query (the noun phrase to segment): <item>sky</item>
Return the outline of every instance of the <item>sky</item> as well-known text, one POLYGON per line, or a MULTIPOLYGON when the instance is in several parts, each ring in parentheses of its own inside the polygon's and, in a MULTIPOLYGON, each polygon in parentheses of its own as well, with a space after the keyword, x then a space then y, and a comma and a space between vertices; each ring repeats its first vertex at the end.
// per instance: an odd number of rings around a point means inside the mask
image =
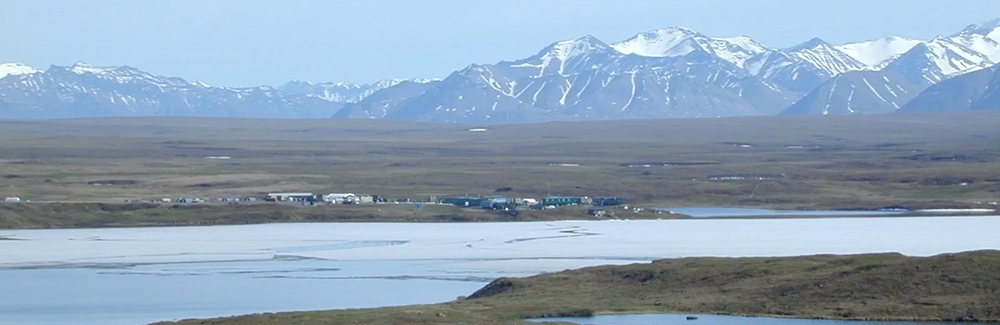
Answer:
POLYGON ((992 0, 628 0, 187 0, 156 1, 116 0, 75 1, 55 0, 19 0, 0 4, 0 62, 17 62, 43 69, 51 65, 70 65, 82 61, 94 66, 127 65, 159 75, 175 76, 221 86, 279 85, 291 80, 367 83, 388 78, 441 78, 472 63, 491 63, 528 57, 555 41, 592 35, 610 44, 644 31, 681 25, 715 37, 747 35, 766 45, 780 49, 818 37, 835 44, 892 36, 926 39, 954 33, 968 25, 1000 18, 1000 1, 992 0))

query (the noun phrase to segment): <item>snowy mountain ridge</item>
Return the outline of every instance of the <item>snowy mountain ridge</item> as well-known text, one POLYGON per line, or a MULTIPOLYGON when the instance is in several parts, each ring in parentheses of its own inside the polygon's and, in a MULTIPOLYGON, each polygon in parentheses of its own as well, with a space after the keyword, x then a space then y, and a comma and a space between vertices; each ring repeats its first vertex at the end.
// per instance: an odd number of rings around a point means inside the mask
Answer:
POLYGON ((206 83, 156 75, 127 66, 96 67, 80 62, 71 66, 53 66, 43 70, 16 63, 0 64, 0 117, 35 118, 136 115, 164 115, 315 118, 322 117, 393 119, 457 123, 499 123, 591 119, 703 117, 786 114, 863 114, 895 112, 928 87, 950 78, 995 66, 1000 60, 1000 20, 971 25, 956 33, 927 40, 891 37, 834 45, 817 37, 789 48, 772 48, 746 36, 711 37, 689 28, 673 27, 647 31, 610 44, 590 35, 558 41, 525 58, 491 64, 472 64, 441 79, 388 79, 369 84, 291 81, 277 87, 265 86, 235 88, 212 86, 206 83))
POLYGON ((94 67, 81 62, 70 66, 52 66, 45 70, 18 68, 15 74, 8 74, 0 79, 0 118, 38 119, 119 116, 197 116, 230 117, 305 118, 317 118, 329 116, 343 104, 282 92, 268 86, 238 88, 214 87, 201 82, 189 82, 181 78, 158 76, 128 66, 94 67))
POLYGON ((748 58, 772 50, 745 36, 725 38, 712 38, 690 29, 683 27, 673 27, 640 33, 633 37, 610 45, 614 49, 620 53, 648 57, 677 57, 686 55, 696 50, 704 51, 717 56, 737 66, 742 68, 748 58))
POLYGON ((9 75, 21 75, 34 73, 41 71, 29 66, 18 63, 0 63, 0 79, 9 75))
POLYGON ((919 40, 892 36, 890 37, 877 39, 853 43, 849 43, 838 46, 836 48, 865 65, 877 69, 884 67, 886 61, 889 61, 908 51, 921 41, 919 40))

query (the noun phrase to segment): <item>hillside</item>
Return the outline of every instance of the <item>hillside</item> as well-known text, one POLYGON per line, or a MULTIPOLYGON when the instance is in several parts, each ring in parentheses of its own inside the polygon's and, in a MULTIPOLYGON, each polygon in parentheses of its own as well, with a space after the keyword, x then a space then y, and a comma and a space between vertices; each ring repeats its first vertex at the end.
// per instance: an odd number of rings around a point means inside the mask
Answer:
POLYGON ((644 264, 594 267, 517 279, 505 278, 498 279, 464 299, 445 304, 353 310, 252 315, 208 320, 191 320, 165 324, 243 324, 254 325, 277 324, 430 324, 519 324, 518 319, 529 317, 615 313, 711 313, 810 318, 843 319, 952 321, 1000 321, 1000 251, 976 251, 927 257, 908 257, 898 254, 876 254, 841 256, 812 256, 777 258, 691 258, 664 260, 644 264))
POLYGON ((977 71, 953 78, 930 87, 898 111, 904 113, 946 112, 951 111, 1000 109, 1000 67, 977 71))

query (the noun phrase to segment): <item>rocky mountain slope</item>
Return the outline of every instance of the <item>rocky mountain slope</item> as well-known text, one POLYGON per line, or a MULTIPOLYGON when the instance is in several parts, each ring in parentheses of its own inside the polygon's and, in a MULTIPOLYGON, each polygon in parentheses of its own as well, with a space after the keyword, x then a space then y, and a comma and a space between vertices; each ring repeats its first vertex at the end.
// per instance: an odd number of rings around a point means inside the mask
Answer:
POLYGON ((943 80, 992 67, 1000 60, 1000 43, 989 37, 1000 35, 1000 24, 991 21, 990 25, 973 25, 958 33, 947 37, 939 37, 927 42, 915 42, 907 39, 893 38, 845 45, 840 47, 869 63, 878 62, 870 67, 871 71, 852 71, 841 74, 820 85, 802 99, 782 112, 786 114, 874 114, 895 112, 927 88, 943 80), (906 47, 910 48, 900 54, 896 54, 906 47))
POLYGON ((702 117, 782 114, 874 114, 895 112, 927 87, 946 79, 993 66, 1000 55, 1000 47, 995 39, 1000 26, 995 21, 971 26, 953 35, 925 41, 894 37, 835 46, 816 38, 787 49, 769 48, 747 37, 715 38, 681 27, 648 31, 619 42, 607 44, 591 36, 554 43, 533 56, 518 60, 471 66, 416 94, 412 88, 387 88, 378 92, 381 104, 373 105, 363 101, 346 109, 365 112, 354 116, 439 122, 500 123, 555 120, 702 117), (385 98, 396 98, 391 105, 385 98))
POLYGON ((900 113, 939 112, 969 110, 995 110, 1000 109, 1000 65, 995 67, 966 74, 947 80, 930 87, 900 109, 900 113))

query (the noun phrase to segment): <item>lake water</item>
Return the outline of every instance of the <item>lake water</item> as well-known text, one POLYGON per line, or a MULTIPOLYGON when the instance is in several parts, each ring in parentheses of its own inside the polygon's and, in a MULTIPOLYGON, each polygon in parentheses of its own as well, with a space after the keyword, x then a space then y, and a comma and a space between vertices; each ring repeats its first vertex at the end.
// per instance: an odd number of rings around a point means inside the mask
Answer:
POLYGON ((447 301, 480 288, 488 279, 475 277, 481 273, 457 274, 434 269, 435 261, 405 262, 343 262, 305 259, 250 262, 212 262, 140 265, 131 267, 18 269, 0 271, 0 285, 5 293, 0 298, 0 324, 143 324, 155 321, 195 317, 206 317, 263 312, 371 307, 447 301))
POLYGON ((528 275, 594 265, 648 262, 654 259, 693 256, 784 256, 827 253, 836 254, 895 252, 920 256, 979 249, 1000 249, 1000 217, 949 217, 897 218, 780 219, 737 220, 703 219, 645 221, 583 221, 516 223, 385 224, 371 223, 290 224, 201 227, 38 230, 0 230, 0 269, 0 324, 141 324, 164 320, 212 317, 261 312, 369 307, 442 302, 471 293, 495 277, 528 275))
POLYGON ((674 325, 727 325, 731 324, 750 325, 926 325, 930 323, 908 322, 883 322, 822 320, 776 318, 760 317, 748 317, 713 315, 689 315, 667 314, 651 314, 647 315, 604 315, 591 317, 534 319, 530 321, 542 323, 547 322, 565 322, 592 325, 646 325, 651 324, 674 325), (698 320, 687 320, 686 316, 697 316, 698 320))

